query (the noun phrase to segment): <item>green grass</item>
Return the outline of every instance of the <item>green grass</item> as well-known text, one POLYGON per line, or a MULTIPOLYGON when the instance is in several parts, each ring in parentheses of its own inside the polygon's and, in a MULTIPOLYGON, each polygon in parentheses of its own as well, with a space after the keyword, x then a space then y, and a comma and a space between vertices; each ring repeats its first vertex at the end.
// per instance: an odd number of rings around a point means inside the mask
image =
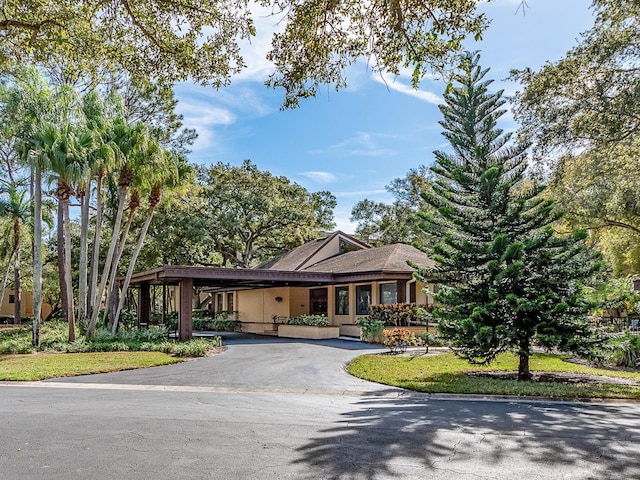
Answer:
POLYGON ((82 353, 64 354, 46 353, 19 355, 0 355, 0 381, 33 381, 61 377, 110 372, 173 364, 184 360, 159 352, 102 352, 100 353, 82 353))
MULTIPOLYGON (((553 382, 520 382, 513 380, 493 379, 469 376, 465 373, 472 371, 517 371, 517 357, 512 354, 503 354, 488 367, 473 365, 449 353, 440 355, 424 356, 365 355, 357 358, 348 365, 347 370, 353 375, 362 379, 422 392, 436 393, 506 395, 569 398, 617 398, 640 399, 640 387, 599 383, 586 383, 568 384, 553 382)), ((530 371, 559 372, 567 372, 628 378, 640 381, 640 373, 593 368, 565 361, 567 356, 546 354, 534 354, 530 360, 530 371)))

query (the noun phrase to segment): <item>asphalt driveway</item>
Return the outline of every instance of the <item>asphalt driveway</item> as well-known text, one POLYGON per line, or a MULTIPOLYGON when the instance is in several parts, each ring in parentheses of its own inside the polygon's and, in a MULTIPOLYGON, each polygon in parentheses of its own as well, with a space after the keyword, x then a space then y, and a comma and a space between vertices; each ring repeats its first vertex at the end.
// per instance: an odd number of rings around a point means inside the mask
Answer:
POLYGON ((457 398, 413 393, 353 379, 344 370, 344 364, 359 354, 377 349, 350 341, 303 341, 233 334, 225 340, 228 350, 214 357, 158 368, 28 383, 0 383, 0 480, 107 480, 114 479, 157 480, 172 479, 393 480, 397 479, 456 480, 498 479, 549 480, 640 479, 640 404, 628 402, 584 403, 505 399, 457 398))
POLYGON ((308 390, 332 392, 365 392, 388 391, 389 387, 378 385, 355 378, 346 373, 344 367, 350 360, 365 353, 386 351, 379 347, 355 341, 338 339, 324 340, 303 340, 233 333, 221 333, 226 351, 218 355, 173 365, 146 369, 50 380, 49 382, 114 384, 213 387, 221 389, 236 389, 240 391, 276 391, 303 392, 308 390))

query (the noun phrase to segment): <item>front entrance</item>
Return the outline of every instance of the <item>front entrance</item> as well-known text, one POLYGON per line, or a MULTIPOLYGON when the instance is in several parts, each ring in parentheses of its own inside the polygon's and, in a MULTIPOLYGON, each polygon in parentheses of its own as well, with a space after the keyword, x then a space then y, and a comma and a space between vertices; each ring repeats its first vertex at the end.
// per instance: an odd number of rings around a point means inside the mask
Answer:
POLYGON ((316 288, 314 289, 310 289, 310 314, 315 315, 327 315, 328 311, 328 288, 316 288))

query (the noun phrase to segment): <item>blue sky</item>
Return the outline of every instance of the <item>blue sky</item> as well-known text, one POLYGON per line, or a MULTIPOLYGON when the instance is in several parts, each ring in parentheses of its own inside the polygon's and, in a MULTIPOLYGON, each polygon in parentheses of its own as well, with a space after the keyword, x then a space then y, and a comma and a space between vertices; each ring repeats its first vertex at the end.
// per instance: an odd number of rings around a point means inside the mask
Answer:
MULTIPOLYGON (((197 129, 199 135, 190 158, 191 162, 202 164, 221 162, 237 165, 246 159, 252 160, 260 169, 284 176, 312 191, 329 190, 337 197, 338 205, 334 211, 337 228, 352 233, 355 227, 349 220, 352 205, 365 198, 386 202, 391 200, 384 187, 395 178, 404 176, 411 168, 432 163, 434 150, 446 150, 447 146, 441 134, 439 110, 444 84, 430 79, 424 79, 418 92, 409 88, 409 75, 383 80, 366 68, 365 62, 354 65, 349 72, 349 87, 338 92, 326 87, 316 98, 303 100, 297 110, 280 111, 283 92, 269 89, 262 84, 272 69, 264 57, 269 48, 268 32, 273 29, 274 19, 261 15, 257 20, 258 36, 245 51, 246 70, 234 78, 231 86, 219 90, 186 83, 177 86, 178 112, 184 115, 184 125, 197 129)), ((496 0, 481 7, 493 21, 481 42, 468 42, 467 49, 481 51, 481 66, 490 68, 489 77, 495 80, 493 86, 509 94, 517 90, 517 85, 506 80, 510 69, 530 67, 536 69, 548 61, 556 61, 577 42, 578 35, 592 26, 593 18, 589 0, 527 0, 528 9, 523 17, 519 0, 496 0)), ((503 117, 501 127, 508 131, 517 128, 509 113, 503 117)))

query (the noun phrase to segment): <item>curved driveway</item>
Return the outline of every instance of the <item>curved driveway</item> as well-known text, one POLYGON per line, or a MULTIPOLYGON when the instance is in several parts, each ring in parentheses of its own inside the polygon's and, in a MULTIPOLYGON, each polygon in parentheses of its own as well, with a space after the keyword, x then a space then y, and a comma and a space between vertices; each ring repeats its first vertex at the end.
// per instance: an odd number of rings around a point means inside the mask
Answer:
POLYGON ((301 392, 310 391, 331 393, 388 391, 389 387, 378 385, 358 379, 346 373, 344 366, 352 359, 365 353, 385 351, 378 347, 349 340, 333 340, 311 341, 229 333, 223 333, 223 343, 228 350, 221 354, 169 366, 63 379, 55 379, 50 382, 80 383, 84 382, 128 385, 183 386, 206 387, 244 391, 258 391, 301 392))
POLYGON ((351 378, 344 370, 344 364, 361 353, 374 350, 371 346, 340 340, 310 342, 233 334, 224 340, 229 349, 221 355, 165 367, 31 383, 0 383, 0 480, 106 480, 111 479, 162 480, 166 479, 195 480, 308 480, 331 479, 360 480, 463 480, 498 479, 549 480, 640 479, 640 406, 636 403, 581 403, 526 400, 437 397, 390 388, 351 378))

